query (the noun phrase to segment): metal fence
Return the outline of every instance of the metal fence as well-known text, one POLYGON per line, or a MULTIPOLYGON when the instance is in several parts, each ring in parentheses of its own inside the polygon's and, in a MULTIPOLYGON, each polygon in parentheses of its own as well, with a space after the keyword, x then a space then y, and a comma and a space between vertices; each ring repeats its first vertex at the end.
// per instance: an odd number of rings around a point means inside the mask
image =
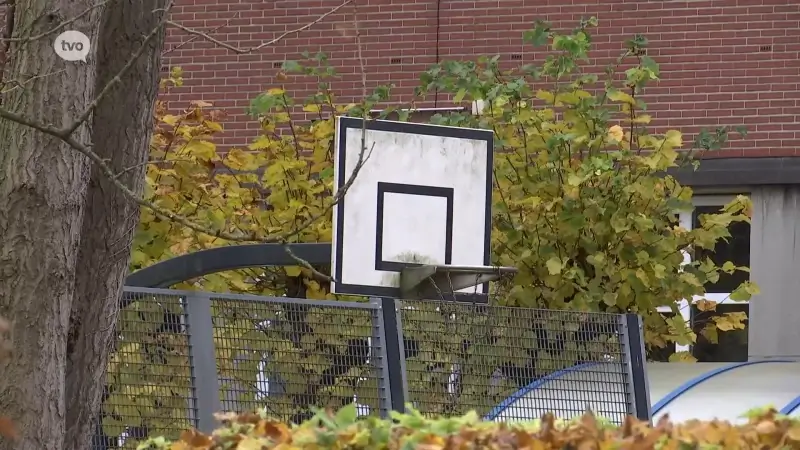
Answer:
POLYGON ((425 415, 452 415, 474 410, 489 420, 529 419, 549 410, 560 416, 575 416, 590 407, 598 414, 618 422, 627 414, 648 417, 640 321, 636 315, 592 314, 445 302, 374 299, 364 303, 216 294, 148 288, 125 288, 125 300, 118 326, 118 340, 108 366, 107 385, 93 448, 97 450, 117 448, 133 449, 146 436, 163 435, 174 439, 189 426, 205 430, 215 427, 213 412, 265 409, 273 416, 298 423, 312 415, 312 407, 335 408, 355 402, 361 415, 385 415, 409 402, 425 415))

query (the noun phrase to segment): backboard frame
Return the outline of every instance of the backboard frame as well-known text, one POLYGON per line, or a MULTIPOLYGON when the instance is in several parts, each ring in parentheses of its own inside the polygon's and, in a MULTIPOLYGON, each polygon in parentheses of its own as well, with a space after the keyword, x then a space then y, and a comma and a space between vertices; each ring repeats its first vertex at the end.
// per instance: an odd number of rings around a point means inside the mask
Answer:
MULTIPOLYGON (((486 130, 382 120, 367 120, 367 131, 382 131, 486 142, 486 162, 484 219, 483 266, 489 266, 490 262, 493 177, 493 131, 486 130)), ((345 208, 347 193, 335 207, 333 212, 334 226, 332 256, 332 274, 336 284, 332 283, 332 292, 343 295, 360 295, 374 297, 401 298, 399 285, 395 287, 363 285, 337 282, 342 279, 344 246, 345 208)), ((347 141, 348 130, 362 130, 363 119, 338 115, 336 119, 336 133, 334 147, 334 156, 336 160, 336 168, 334 186, 334 195, 343 188, 348 178, 346 162, 348 156, 347 141)), ((448 198, 448 194, 443 192, 444 188, 437 186, 395 185, 390 187, 394 189, 405 189, 423 195, 448 198), (430 188, 431 193, 424 193, 425 188, 430 188)), ((482 283, 483 292, 471 293, 457 292, 448 299, 457 301, 483 303, 488 300, 489 283, 482 283)), ((423 264, 401 263, 383 263, 383 269, 378 269, 377 258, 375 270, 386 270, 399 273, 403 267, 415 267, 423 264)), ((448 220, 452 221, 452 211, 447 212, 448 220)), ((452 198, 448 204, 448 210, 452 208, 452 198)))

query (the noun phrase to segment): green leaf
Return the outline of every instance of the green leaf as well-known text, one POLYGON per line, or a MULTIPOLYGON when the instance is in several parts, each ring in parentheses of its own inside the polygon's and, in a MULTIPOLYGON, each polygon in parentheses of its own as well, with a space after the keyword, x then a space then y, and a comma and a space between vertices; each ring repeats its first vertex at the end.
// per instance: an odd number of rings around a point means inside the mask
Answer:
POLYGON ((462 102, 465 96, 466 96, 467 90, 463 88, 458 91, 454 97, 453 102, 458 103, 462 102))
POLYGON ((358 416, 356 407, 355 403, 351 403, 341 408, 335 415, 334 420, 338 426, 342 428, 351 425, 356 422, 358 416))
POLYGON ((327 167, 321 171, 319 176, 321 180, 329 179, 334 176, 334 171, 333 167, 327 167))
POLYGON ((552 257, 546 261, 546 266, 548 271, 550 275, 557 275, 561 273, 563 269, 563 263, 560 258, 556 257, 552 257))
POLYGON ((534 46, 541 46, 547 43, 550 37, 550 25, 546 22, 541 21, 537 21, 535 28, 531 30, 527 31, 523 34, 523 41, 534 46))
POLYGON ((303 66, 296 61, 288 60, 282 63, 281 69, 288 73, 297 73, 303 71, 303 66))
POLYGON ((725 261, 721 268, 722 271, 728 274, 731 274, 737 270, 736 266, 733 262, 729 261, 725 261))
POLYGON ((749 281, 745 281, 730 294, 729 298, 734 301, 749 301, 753 295, 757 295, 760 293, 760 289, 753 283, 749 281))

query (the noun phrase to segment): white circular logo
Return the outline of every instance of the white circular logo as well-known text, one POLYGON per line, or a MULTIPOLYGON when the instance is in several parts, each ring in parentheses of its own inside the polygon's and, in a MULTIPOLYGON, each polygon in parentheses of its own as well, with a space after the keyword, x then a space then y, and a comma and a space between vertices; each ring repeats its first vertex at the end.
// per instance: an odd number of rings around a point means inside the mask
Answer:
POLYGON ((56 53, 59 57, 67 61, 82 61, 86 62, 86 58, 90 51, 90 41, 88 36, 81 32, 73 30, 62 32, 55 40, 53 46, 56 53))

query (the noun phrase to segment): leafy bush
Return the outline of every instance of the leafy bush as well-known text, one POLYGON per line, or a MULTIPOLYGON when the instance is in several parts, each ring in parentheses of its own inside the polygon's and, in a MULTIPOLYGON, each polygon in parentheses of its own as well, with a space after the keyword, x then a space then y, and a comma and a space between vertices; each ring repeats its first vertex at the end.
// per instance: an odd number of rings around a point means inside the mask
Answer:
MULTIPOLYGON (((683 145, 687 137, 677 129, 665 129, 646 110, 644 96, 647 85, 658 82, 661 76, 657 62, 644 54, 648 40, 639 35, 629 40, 618 59, 601 75, 589 62, 595 18, 581 22, 573 32, 559 33, 542 21, 524 35, 523 40, 547 54, 541 63, 504 70, 498 57, 469 61, 445 60, 423 73, 419 94, 450 93, 456 102, 475 101, 484 105, 480 115, 464 112, 433 116, 433 124, 491 129, 495 132, 493 263, 520 269, 514 278, 495 284, 498 303, 511 306, 598 311, 613 313, 634 312, 643 316, 646 343, 650 349, 664 348, 669 342, 690 346, 698 337, 680 314, 679 300, 694 298, 700 311, 714 311, 717 303, 704 298, 707 286, 726 274, 749 270, 727 261, 717 265, 707 255, 730 236, 729 225, 750 220, 751 201, 741 195, 717 213, 700 216, 700 225, 688 230, 679 223, 677 213, 692 210, 692 190, 665 172, 699 163, 693 156, 718 149, 728 141, 729 129, 698 133, 691 147, 683 145), (672 319, 659 312, 660 306, 672 309, 672 319)), ((746 313, 725 313, 707 322, 700 333, 711 342, 716 343, 718 331, 743 329, 746 313)), ((759 290, 748 280, 728 296, 733 301, 746 301, 759 290)), ((679 352, 671 360, 694 360, 689 353, 679 352)))
POLYGON ((393 415, 394 421, 372 418, 357 420, 355 406, 348 406, 333 414, 322 411, 305 423, 295 426, 270 419, 263 413, 220 415, 223 426, 210 435, 187 430, 176 443, 162 438, 153 438, 139 446, 140 450, 151 449, 246 449, 251 450, 267 448, 304 449, 418 449, 433 450, 456 449, 634 449, 735 449, 800 448, 800 421, 778 415, 774 409, 753 412, 746 424, 736 425, 721 421, 690 421, 680 424, 672 423, 665 417, 654 426, 628 416, 622 427, 613 425, 587 413, 581 418, 568 422, 555 419, 551 414, 536 421, 508 424, 481 421, 475 412, 459 417, 427 419, 415 411, 393 415))

